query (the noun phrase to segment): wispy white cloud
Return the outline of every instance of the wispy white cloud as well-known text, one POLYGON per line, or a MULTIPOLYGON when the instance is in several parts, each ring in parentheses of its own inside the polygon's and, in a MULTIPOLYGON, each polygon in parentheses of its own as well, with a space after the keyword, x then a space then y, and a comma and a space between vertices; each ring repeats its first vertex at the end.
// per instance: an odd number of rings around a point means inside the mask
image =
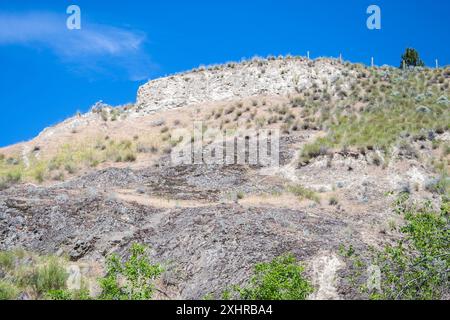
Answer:
POLYGON ((0 12, 0 46, 15 45, 21 45, 39 48, 47 48, 51 50, 61 59, 69 63, 78 70, 99 71, 117 67, 125 71, 132 80, 140 80, 148 78, 150 73, 155 67, 150 58, 143 48, 146 41, 146 33, 105 25, 89 23, 82 19, 82 30, 69 30, 66 26, 67 15, 44 12, 12 13, 0 12))

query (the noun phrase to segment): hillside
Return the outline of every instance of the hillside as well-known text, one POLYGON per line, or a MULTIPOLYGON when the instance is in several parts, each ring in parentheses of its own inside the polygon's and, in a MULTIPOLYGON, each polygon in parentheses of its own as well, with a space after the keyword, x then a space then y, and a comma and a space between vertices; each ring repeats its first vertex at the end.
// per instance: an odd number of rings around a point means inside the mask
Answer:
POLYGON ((98 102, 87 114, 80 114, 45 130, 33 140, 0 149, 0 250, 23 249, 34 254, 66 257, 68 266, 81 268, 73 277, 82 279, 92 293, 99 292, 95 278, 103 274, 106 257, 115 251, 124 257, 133 242, 149 245, 151 259, 165 266, 165 271, 157 284, 159 299, 200 299, 208 295, 216 297, 232 285, 246 283, 256 263, 269 261, 286 253, 293 253, 303 264, 314 288, 313 299, 349 299, 366 297, 344 279, 352 266, 342 253, 342 248, 350 247, 367 257, 370 246, 379 249, 400 239, 404 218, 392 209, 400 194, 408 194, 410 202, 428 203, 436 211, 448 201, 450 185, 450 68, 433 69, 417 68, 402 70, 387 66, 373 68, 332 59, 311 60, 295 57, 279 57, 206 67, 152 81, 139 88, 135 104, 113 107, 98 102), (262 130, 279 130, 279 167, 265 167, 259 164, 194 164, 172 165, 171 152, 192 141, 179 138, 180 129, 191 133, 194 121, 202 121, 202 132, 215 132, 204 136, 206 146, 220 145, 239 136, 243 138, 262 130))

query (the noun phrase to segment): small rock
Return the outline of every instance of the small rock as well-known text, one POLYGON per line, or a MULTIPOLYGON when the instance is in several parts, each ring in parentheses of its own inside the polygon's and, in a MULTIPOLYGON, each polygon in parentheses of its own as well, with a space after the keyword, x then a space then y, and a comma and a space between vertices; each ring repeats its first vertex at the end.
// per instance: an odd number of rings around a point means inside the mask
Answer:
POLYGON ((70 260, 73 261, 77 261, 86 255, 93 247, 93 245, 95 241, 92 237, 91 239, 83 240, 78 240, 75 244, 73 248, 69 253, 70 260))
POLYGON ((56 253, 56 256, 60 257, 64 254, 64 250, 61 248, 60 247, 56 253))
POLYGON ((418 106, 416 110, 417 112, 426 114, 431 113, 431 109, 425 106, 418 106))
POLYGON ((19 163, 19 161, 17 159, 13 158, 8 158, 6 162, 8 163, 6 164, 13 165, 18 165, 19 163))
POLYGON ((444 106, 448 106, 450 105, 450 101, 449 100, 446 96, 443 95, 441 96, 437 99, 436 103, 444 106))
POLYGON ((165 120, 164 119, 160 119, 160 120, 153 121, 149 124, 153 127, 159 127, 164 125, 165 124, 165 120))
POLYGON ((137 193, 140 194, 144 194, 146 193, 146 189, 143 187, 138 187, 136 190, 137 193))
POLYGON ((425 95, 424 94, 421 94, 417 95, 415 99, 417 102, 421 102, 425 99, 425 95))
POLYGON ((31 298, 28 293, 24 292, 22 292, 17 299, 18 300, 22 301, 26 301, 31 300, 31 298))
POLYGON ((432 130, 431 129, 428 133, 428 138, 430 141, 434 141, 436 138, 436 132, 432 130))

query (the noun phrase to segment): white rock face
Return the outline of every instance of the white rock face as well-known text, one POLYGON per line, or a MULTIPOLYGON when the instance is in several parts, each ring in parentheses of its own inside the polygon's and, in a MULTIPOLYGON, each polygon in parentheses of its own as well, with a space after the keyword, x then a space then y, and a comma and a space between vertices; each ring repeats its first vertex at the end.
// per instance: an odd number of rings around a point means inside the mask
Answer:
MULTIPOLYGON (((135 118, 147 114, 187 106, 224 101, 235 100, 260 96, 282 96, 299 93, 308 88, 325 89, 335 93, 337 88, 347 89, 357 80, 356 73, 353 69, 333 59, 323 59, 311 60, 304 58, 295 57, 266 59, 257 58, 239 63, 231 63, 199 69, 151 81, 139 88, 135 106, 124 111, 129 118, 135 118)), ((105 108, 110 112, 112 107, 100 101, 94 105, 90 112, 72 117, 63 122, 45 129, 40 133, 39 138, 44 141, 56 136, 72 131, 78 131, 99 119, 99 115, 92 110, 105 108)), ((123 109, 123 105, 116 107, 123 109)))
POLYGON ((45 128, 38 136, 38 138, 44 141, 54 136, 57 136, 67 132, 69 130, 76 130, 81 127, 87 126, 94 117, 92 112, 88 112, 88 113, 75 116, 69 118, 62 122, 50 127, 45 128))
MULTIPOLYGON (((139 88, 136 105, 139 111, 149 113, 160 110, 166 110, 206 102, 223 101, 260 95, 285 95, 292 93, 299 92, 316 84, 320 88, 326 85, 332 86, 342 75, 345 70, 349 73, 345 66, 335 60, 328 59, 310 60, 302 58, 287 58, 283 59, 255 59, 237 64, 233 63, 225 65, 200 69, 189 72, 151 81, 139 88)), ((342 86, 347 86, 351 84, 346 81, 342 86)))

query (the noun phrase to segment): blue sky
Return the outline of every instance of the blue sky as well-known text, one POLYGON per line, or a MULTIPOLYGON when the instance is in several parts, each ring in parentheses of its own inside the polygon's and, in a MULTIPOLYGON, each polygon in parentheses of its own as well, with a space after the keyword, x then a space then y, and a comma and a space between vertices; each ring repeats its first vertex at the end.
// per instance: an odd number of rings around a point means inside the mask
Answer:
POLYGON ((370 0, 352 0, 342 1, 320 0, 311 1, 293 0, 189 0, 142 1, 58 0, 0 0, 0 105, 2 113, 0 120, 0 146, 30 139, 46 127, 63 120, 78 110, 85 111, 98 100, 114 105, 134 101, 138 87, 147 80, 199 66, 237 60, 246 57, 285 54, 305 55, 309 49, 312 57, 325 56, 338 56, 341 51, 345 59, 355 62, 369 63, 372 55, 376 63, 398 65, 402 51, 407 47, 417 47, 427 65, 433 65, 436 57, 442 65, 450 63, 450 47, 448 43, 450 31, 450 0, 370 0), (369 31, 366 26, 366 9, 371 3, 381 7, 382 30, 369 31), (66 8, 74 3, 81 8, 82 29, 70 31, 66 29, 66 8))

